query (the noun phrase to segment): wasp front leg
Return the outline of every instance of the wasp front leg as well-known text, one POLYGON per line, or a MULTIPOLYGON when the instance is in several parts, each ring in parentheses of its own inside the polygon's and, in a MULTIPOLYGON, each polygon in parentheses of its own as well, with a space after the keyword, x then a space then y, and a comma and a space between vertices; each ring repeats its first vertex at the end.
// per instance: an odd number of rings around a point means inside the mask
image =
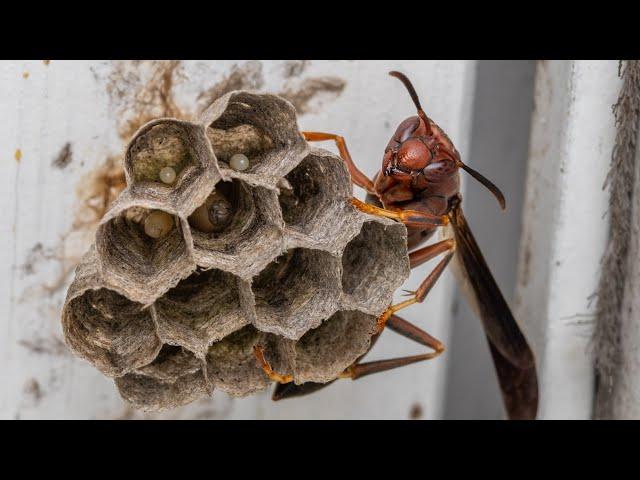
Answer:
POLYGON ((433 215, 415 210, 391 209, 379 207, 363 202, 355 197, 351 199, 351 203, 359 210, 366 213, 400 221, 409 227, 431 227, 444 226, 449 223, 449 219, 446 215, 440 216, 433 215))
POLYGON ((417 266, 441 254, 446 252, 445 256, 435 267, 423 281, 415 291, 406 291, 408 295, 413 297, 400 303, 389 306, 378 319, 377 324, 377 333, 383 330, 389 318, 398 311, 417 303, 422 303, 430 291, 436 283, 451 260, 455 252, 455 240, 449 239, 425 247, 410 253, 410 264, 412 268, 417 266))
POLYGON ((338 149, 340 156, 344 161, 351 176, 352 182, 362 188, 369 193, 377 196, 373 183, 355 164, 349 152, 345 141, 343 137, 335 134, 319 132, 301 132, 305 139, 310 142, 323 141, 334 141, 338 149))

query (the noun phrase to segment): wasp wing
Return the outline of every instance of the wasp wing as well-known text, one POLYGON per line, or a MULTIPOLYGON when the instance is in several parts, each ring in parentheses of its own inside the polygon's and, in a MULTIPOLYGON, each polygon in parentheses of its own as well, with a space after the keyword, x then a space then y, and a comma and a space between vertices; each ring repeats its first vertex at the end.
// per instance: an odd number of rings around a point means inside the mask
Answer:
POLYGON ((513 419, 535 419, 538 403, 538 392, 536 368, 533 353, 526 340, 487 265, 459 205, 452 210, 450 215, 451 221, 450 225, 456 241, 456 254, 454 258, 454 271, 462 290, 480 318, 490 347, 504 401, 509 417, 513 419))

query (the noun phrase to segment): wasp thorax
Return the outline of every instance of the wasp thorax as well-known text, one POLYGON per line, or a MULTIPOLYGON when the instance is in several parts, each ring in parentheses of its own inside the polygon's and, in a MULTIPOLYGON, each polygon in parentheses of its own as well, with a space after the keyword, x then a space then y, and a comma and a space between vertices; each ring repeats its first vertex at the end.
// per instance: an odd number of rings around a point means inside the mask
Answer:
POLYGON ((144 232, 150 237, 156 239, 166 236, 172 229, 174 224, 173 217, 167 213, 156 209, 147 216, 144 222, 144 232))
POLYGON ((196 209, 189 218, 189 223, 196 229, 204 233, 208 233, 219 232, 225 229, 230 223, 233 217, 234 209, 231 203, 222 193, 214 191, 207 199, 204 204, 196 209))

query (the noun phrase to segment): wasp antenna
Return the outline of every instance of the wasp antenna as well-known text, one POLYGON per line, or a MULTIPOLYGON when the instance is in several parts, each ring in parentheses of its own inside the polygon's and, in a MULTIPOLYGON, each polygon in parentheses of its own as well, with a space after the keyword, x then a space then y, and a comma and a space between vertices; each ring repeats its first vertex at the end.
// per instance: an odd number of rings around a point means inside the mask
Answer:
POLYGON ((420 116, 427 120, 426 115, 423 110, 420 103, 418 96, 410 80, 403 73, 396 71, 390 71, 389 75, 399 79, 404 85, 408 91, 417 109, 420 116))
POLYGON ((459 166, 467 172, 474 178, 482 184, 495 196, 503 210, 506 208, 506 202, 503 194, 498 187, 485 177, 478 172, 459 161, 459 166))

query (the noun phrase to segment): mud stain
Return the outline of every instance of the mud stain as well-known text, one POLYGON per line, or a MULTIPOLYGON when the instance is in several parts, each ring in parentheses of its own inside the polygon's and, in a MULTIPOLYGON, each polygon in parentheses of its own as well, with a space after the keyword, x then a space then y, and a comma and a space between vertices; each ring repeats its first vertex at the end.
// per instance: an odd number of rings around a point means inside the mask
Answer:
POLYGON ((283 74, 284 78, 299 77, 306 69, 309 66, 310 62, 309 60, 290 60, 283 63, 283 74))
POLYGON ((20 340, 18 343, 32 353, 40 355, 63 356, 67 355, 68 351, 66 345, 61 340, 54 336, 49 337, 38 337, 27 340, 20 340))
POLYGON ((165 61, 137 61, 122 61, 114 62, 112 70, 107 80, 106 88, 118 120, 117 130, 120 137, 126 142, 143 125, 153 119, 161 117, 185 118, 185 116, 175 101, 173 93, 174 86, 185 79, 182 69, 181 61, 177 60, 165 61))
POLYGON ((67 167, 72 161, 72 156, 71 143, 67 142, 56 156, 52 162, 52 166, 59 169, 63 169, 67 167))
POLYGON ((418 403, 414 403, 411 407, 410 411, 409 412, 409 418, 413 420, 417 420, 422 418, 424 413, 423 410, 422 406, 418 403))
POLYGON ((97 225, 115 199, 126 186, 122 160, 115 156, 109 156, 96 168, 85 175, 79 182, 76 189, 76 195, 79 200, 79 206, 71 230, 77 230, 97 227, 97 225))
POLYGON ((298 114, 301 115, 316 111, 322 107, 326 102, 335 100, 343 91, 346 85, 346 81, 337 77, 313 77, 302 80, 301 84, 294 88, 288 87, 278 94, 283 97, 293 104, 298 114))
POLYGON ((38 242, 30 249, 26 259, 21 268, 25 275, 33 275, 36 271, 36 267, 39 262, 52 258, 50 253, 45 251, 42 243, 38 242))
POLYGON ((531 239, 528 235, 525 240, 524 246, 523 259, 523 264, 520 277, 520 283, 524 288, 528 285, 530 278, 530 268, 532 255, 531 246, 531 239))
POLYGON ((262 63, 259 61, 250 61, 240 66, 234 65, 229 72, 223 79, 204 91, 198 96, 197 100, 200 112, 204 111, 209 105, 219 98, 232 91, 237 90, 260 90, 265 84, 262 63))
POLYGON ((37 403, 43 398, 44 394, 40 386, 39 382, 35 379, 31 378, 24 384, 23 392, 29 399, 35 403, 37 403))

